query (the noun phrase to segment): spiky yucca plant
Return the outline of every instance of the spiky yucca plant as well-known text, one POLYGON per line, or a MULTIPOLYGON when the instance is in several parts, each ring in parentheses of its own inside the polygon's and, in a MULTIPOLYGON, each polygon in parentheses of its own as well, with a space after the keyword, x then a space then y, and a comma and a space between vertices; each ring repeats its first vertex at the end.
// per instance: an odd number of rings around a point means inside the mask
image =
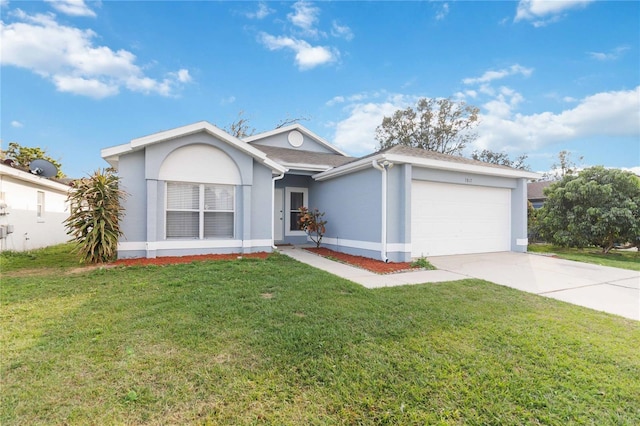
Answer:
POLYGON ((119 201, 126 195, 118 186, 119 178, 113 169, 98 169, 89 177, 75 180, 67 198, 70 205, 70 215, 65 221, 67 232, 77 244, 77 250, 80 254, 83 262, 97 263, 110 261, 116 258, 118 240, 122 233, 119 226, 119 222, 123 214, 123 209, 119 201))

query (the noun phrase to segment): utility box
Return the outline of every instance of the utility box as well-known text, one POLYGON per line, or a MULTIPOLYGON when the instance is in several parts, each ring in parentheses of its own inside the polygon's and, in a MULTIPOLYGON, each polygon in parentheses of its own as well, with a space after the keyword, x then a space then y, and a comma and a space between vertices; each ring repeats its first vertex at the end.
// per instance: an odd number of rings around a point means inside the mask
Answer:
POLYGON ((0 239, 2 239, 6 238, 7 234, 7 227, 4 225, 0 225, 0 239))
POLYGON ((7 235, 10 234, 12 234, 14 231, 14 225, 10 224, 6 226, 6 231, 7 235))

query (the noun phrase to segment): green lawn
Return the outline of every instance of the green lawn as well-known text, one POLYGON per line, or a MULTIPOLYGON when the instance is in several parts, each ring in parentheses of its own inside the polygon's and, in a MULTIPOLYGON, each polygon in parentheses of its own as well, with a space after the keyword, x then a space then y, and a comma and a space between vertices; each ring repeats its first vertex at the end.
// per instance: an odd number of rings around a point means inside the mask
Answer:
POLYGON ((560 247, 547 244, 532 244, 528 246, 528 251, 538 253, 552 253, 563 259, 571 260, 631 270, 640 271, 640 253, 637 251, 613 250, 607 254, 603 254, 601 249, 595 247, 582 249, 560 247))
POLYGON ((159 267, 114 268, 67 274, 58 268, 29 275, 3 270, 0 298, 1 424, 232 424, 372 424, 551 424, 640 425, 640 323, 477 280, 368 290, 277 254, 267 259, 208 262, 159 267))

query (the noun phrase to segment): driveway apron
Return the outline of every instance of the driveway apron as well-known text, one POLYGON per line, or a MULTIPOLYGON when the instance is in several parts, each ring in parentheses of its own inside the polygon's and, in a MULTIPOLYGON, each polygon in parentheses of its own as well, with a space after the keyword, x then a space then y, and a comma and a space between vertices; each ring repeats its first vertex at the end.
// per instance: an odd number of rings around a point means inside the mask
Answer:
POLYGON ((498 284, 560 300, 636 320, 640 320, 640 272, 560 259, 541 255, 507 252, 433 257, 428 260, 439 269, 475 278, 483 279, 498 284))

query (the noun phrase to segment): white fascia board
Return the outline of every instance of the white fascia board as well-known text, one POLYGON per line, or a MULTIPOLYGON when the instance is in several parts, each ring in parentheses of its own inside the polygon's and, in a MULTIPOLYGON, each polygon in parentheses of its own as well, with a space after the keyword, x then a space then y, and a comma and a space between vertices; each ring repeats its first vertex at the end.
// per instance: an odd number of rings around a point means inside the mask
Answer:
POLYGON ((291 125, 280 128, 244 138, 243 141, 249 143, 272 136, 279 134, 286 133, 292 130, 297 130, 305 134, 312 139, 334 152, 344 156, 348 156, 347 154, 324 139, 314 133, 300 124, 296 123, 291 125))
POLYGON ((108 157, 116 157, 123 153, 127 152, 132 151, 131 145, 128 142, 127 144, 123 144, 111 147, 105 148, 101 150, 101 157, 105 159, 108 157))
POLYGON ((2 165, 0 168, 0 175, 4 175, 12 177, 16 179, 31 183, 32 184, 65 193, 69 191, 70 187, 68 185, 50 180, 34 174, 13 168, 9 166, 2 165))
POLYGON ((372 161, 387 158, 383 155, 377 155, 372 157, 368 157, 351 163, 331 169, 313 176, 315 181, 321 181, 348 174, 370 167, 372 167, 372 161))
POLYGON ((282 163, 282 165, 286 167, 290 170, 298 170, 318 172, 323 172, 331 169, 333 167, 329 165, 303 164, 305 163, 282 163))
POLYGON ((541 175, 537 173, 516 169, 501 168, 472 164, 452 162, 425 158, 419 158, 408 156, 390 154, 385 156, 387 160, 397 163, 407 163, 413 166, 452 171, 472 173, 476 174, 515 178, 539 179, 541 175))
POLYGON ((541 174, 517 169, 498 168, 472 164, 460 163, 431 159, 389 154, 381 154, 365 158, 327 171, 314 176, 315 180, 320 181, 329 179, 358 171, 371 166, 373 161, 387 160, 393 163, 404 164, 410 164, 417 167, 425 167, 435 169, 471 173, 485 175, 515 178, 540 179, 541 174))
POLYGON ((275 171, 280 173, 284 173, 288 171, 287 167, 274 161, 270 159, 266 158, 266 159, 262 161, 266 166, 272 169, 272 171, 275 171))
POLYGON ((285 167, 267 158, 265 153, 241 140, 236 138, 206 121, 202 121, 192 124, 156 133, 146 136, 140 138, 132 139, 129 143, 103 149, 101 152, 101 156, 112 165, 117 166, 119 156, 125 153, 141 149, 150 145, 168 140, 186 136, 203 131, 218 138, 245 153, 251 156, 273 170, 282 173, 286 171, 285 167))

